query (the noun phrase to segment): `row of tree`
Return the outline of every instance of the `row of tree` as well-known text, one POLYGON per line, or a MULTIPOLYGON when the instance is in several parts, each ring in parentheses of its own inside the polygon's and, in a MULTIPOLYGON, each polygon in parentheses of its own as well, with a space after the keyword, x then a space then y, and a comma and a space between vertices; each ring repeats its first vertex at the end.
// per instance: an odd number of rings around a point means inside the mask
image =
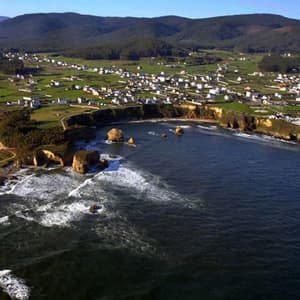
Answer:
POLYGON ((0 72, 7 74, 13 74, 22 73, 24 70, 24 65, 22 61, 20 60, 10 60, 1 56, 0 57, 0 72))
POLYGON ((26 158, 31 156, 34 150, 38 147, 42 145, 61 144, 65 142, 63 131, 60 127, 55 128, 43 129, 38 128, 36 122, 30 119, 30 110, 19 110, 21 111, 5 112, 3 113, 0 120, 0 141, 4 144, 9 147, 15 148, 17 153, 18 158, 22 161, 26 161, 26 158))
POLYGON ((275 55, 270 55, 264 56, 260 63, 259 62, 259 67, 261 71, 272 72, 289 73, 296 72, 300 72, 300 58, 299 56, 289 57, 284 57, 280 55, 274 54, 275 55))
POLYGON ((133 40, 121 41, 118 43, 106 44, 102 46, 97 47, 80 49, 73 51, 69 51, 66 53, 68 56, 81 58, 86 59, 109 59, 116 60, 120 59, 131 60, 138 60, 143 57, 155 57, 159 56, 163 57, 172 56, 186 56, 186 51, 174 47, 166 42, 154 39, 140 39, 138 40, 133 40))

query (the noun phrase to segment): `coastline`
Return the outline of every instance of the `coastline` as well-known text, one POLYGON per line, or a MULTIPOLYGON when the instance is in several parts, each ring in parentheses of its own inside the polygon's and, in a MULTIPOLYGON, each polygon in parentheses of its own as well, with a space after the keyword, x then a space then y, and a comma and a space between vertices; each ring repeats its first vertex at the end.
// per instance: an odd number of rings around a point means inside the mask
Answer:
POLYGON ((115 125, 128 124, 133 124, 150 123, 169 122, 184 122, 199 123, 203 123, 219 125, 219 123, 217 120, 207 119, 198 118, 200 119, 179 118, 153 118, 151 119, 136 120, 122 121, 112 122, 105 124, 102 125, 105 126, 115 125))
POLYGON ((300 126, 294 125, 282 120, 260 117, 243 113, 230 111, 226 111, 219 107, 211 106, 200 107, 193 105, 172 105, 153 104, 134 107, 127 107, 115 109, 110 108, 83 114, 77 114, 65 119, 64 126, 68 129, 79 127, 98 127, 130 123, 157 122, 189 122, 213 124, 226 129, 236 129, 249 134, 262 134, 289 141, 293 141, 300 142, 300 126))
POLYGON ((131 121, 127 122, 130 123, 143 123, 148 122, 152 123, 163 122, 188 122, 199 123, 218 124, 218 122, 217 120, 203 119, 199 118, 199 119, 179 118, 155 118, 153 119, 145 120, 131 121))
MULTIPOLYGON (((161 117, 157 118, 147 118, 136 120, 126 120, 102 122, 102 124, 98 124, 94 127, 115 126, 129 124, 155 123, 166 122, 179 123, 183 123, 208 124, 212 124, 222 129, 231 131, 233 130, 239 133, 244 133, 252 136, 259 135, 265 135, 275 139, 273 140, 291 142, 291 139, 287 138, 287 137, 274 134, 272 131, 260 131, 256 129, 254 130, 248 130, 245 128, 240 127, 234 128, 234 126, 228 127, 224 122, 220 122, 220 119, 199 118, 195 117, 191 118, 187 117, 161 117)), ((20 169, 17 165, 15 161, 4 167, 0 168, 0 185, 2 185, 20 169)), ((299 141, 293 141, 294 144, 300 145, 299 141)), ((86 125, 85 125, 86 128, 91 127, 86 125)), ((79 114, 75 116, 80 116, 79 114)), ((2 148, 4 147, 2 144, 2 148)), ((177 125, 180 126, 180 124, 177 125)))

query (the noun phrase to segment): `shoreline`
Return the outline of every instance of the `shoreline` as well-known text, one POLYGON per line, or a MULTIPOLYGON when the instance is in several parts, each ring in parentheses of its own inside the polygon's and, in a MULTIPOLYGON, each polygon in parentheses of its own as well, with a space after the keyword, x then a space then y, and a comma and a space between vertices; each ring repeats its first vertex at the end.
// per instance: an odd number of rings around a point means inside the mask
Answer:
MULTIPOLYGON (((221 129, 231 132, 233 131, 237 133, 242 133, 247 134, 253 136, 257 135, 260 136, 267 136, 277 141, 284 143, 285 142, 290 142, 295 145, 300 145, 300 142, 293 141, 274 135, 263 132, 247 131, 236 129, 227 128, 221 125, 218 120, 211 119, 195 118, 192 119, 188 118, 150 118, 152 119, 133 120, 121 121, 104 123, 101 125, 95 126, 97 127, 110 126, 132 124, 152 123, 171 122, 182 122, 199 124, 214 125, 221 129)), ((10 180, 10 177, 13 177, 18 170, 22 169, 16 165, 16 161, 12 161, 9 165, 0 168, 0 186, 5 184, 6 181, 10 180)), ((177 125, 180 126, 180 124, 177 125)))
POLYGON ((143 123, 147 122, 151 123, 166 122, 188 122, 199 123, 218 124, 218 122, 217 120, 203 119, 198 119, 180 118, 156 118, 152 119, 148 119, 150 120, 144 119, 146 120, 128 121, 128 123, 136 124, 134 123, 143 123))
MULTIPOLYGON (((267 132, 255 131, 250 131, 242 130, 238 128, 235 129, 222 126, 218 120, 210 119, 204 119, 198 118, 200 119, 178 118, 154 118, 150 119, 138 120, 125 121, 111 122, 104 124, 96 126, 97 127, 109 126, 131 124, 153 123, 168 122, 186 122, 200 124, 214 125, 221 129, 225 130, 229 132, 243 133, 246 134, 253 136, 257 135, 260 136, 266 136, 274 139, 275 141, 288 142, 295 145, 300 145, 300 142, 292 140, 289 139, 282 136, 278 136, 274 134, 268 134, 267 132)), ((180 124, 177 125, 180 126, 180 124)))
POLYGON ((105 123, 101 125, 96 126, 96 127, 100 127, 113 125, 132 124, 151 123, 170 122, 184 122, 199 123, 214 124, 219 126, 219 124, 217 120, 207 119, 200 119, 178 118, 153 118, 149 119, 137 120, 121 121, 111 122, 105 123))

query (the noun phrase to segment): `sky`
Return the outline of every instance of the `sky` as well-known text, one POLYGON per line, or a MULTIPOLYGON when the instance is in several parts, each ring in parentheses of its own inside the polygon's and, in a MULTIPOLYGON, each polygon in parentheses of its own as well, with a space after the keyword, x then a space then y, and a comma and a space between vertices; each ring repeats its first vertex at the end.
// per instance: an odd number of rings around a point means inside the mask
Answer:
POLYGON ((100 16, 117 16, 154 17, 166 15, 175 15, 193 18, 201 18, 237 14, 260 13, 272 13, 281 15, 292 18, 300 19, 300 7, 299 0, 215 0, 213 1, 193 0, 102 0, 0 0, 0 15, 11 17, 28 13, 49 12, 75 12, 83 14, 88 14, 100 16))

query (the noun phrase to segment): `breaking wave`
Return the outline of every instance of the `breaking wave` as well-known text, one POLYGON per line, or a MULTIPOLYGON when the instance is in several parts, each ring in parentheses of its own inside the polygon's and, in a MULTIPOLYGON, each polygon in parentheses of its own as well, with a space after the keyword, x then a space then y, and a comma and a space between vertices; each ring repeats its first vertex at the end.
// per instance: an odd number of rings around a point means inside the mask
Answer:
POLYGON ((218 127, 213 125, 207 126, 201 125, 197 125, 198 128, 205 130, 217 130, 218 128, 218 127))
POLYGON ((286 147, 288 147, 288 149, 292 149, 296 150, 300 148, 293 147, 291 146, 295 146, 299 145, 299 144, 295 142, 282 139, 270 136, 265 135, 251 134, 244 133, 240 132, 235 132, 233 135, 239 138, 245 139, 251 141, 251 140, 254 141, 262 143, 275 147, 279 147, 281 148, 285 146, 286 147))
POLYGON ((85 215, 94 215, 103 213, 104 209, 104 206, 99 207, 95 213, 90 213, 90 207, 93 203, 84 202, 76 202, 69 204, 62 205, 53 209, 53 210, 47 208, 49 207, 42 207, 37 210, 40 211, 45 211, 40 220, 40 224, 46 227, 59 226, 66 226, 70 225, 73 221, 79 220, 85 215))
POLYGON ((12 275, 11 270, 4 270, 0 271, 0 286, 6 294, 7 293, 12 299, 21 300, 25 300, 29 299, 30 293, 30 289, 26 284, 24 280, 16 277, 12 275))
POLYGON ((10 225, 9 216, 3 216, 5 217, 0 217, 0 225, 6 226, 10 225))

